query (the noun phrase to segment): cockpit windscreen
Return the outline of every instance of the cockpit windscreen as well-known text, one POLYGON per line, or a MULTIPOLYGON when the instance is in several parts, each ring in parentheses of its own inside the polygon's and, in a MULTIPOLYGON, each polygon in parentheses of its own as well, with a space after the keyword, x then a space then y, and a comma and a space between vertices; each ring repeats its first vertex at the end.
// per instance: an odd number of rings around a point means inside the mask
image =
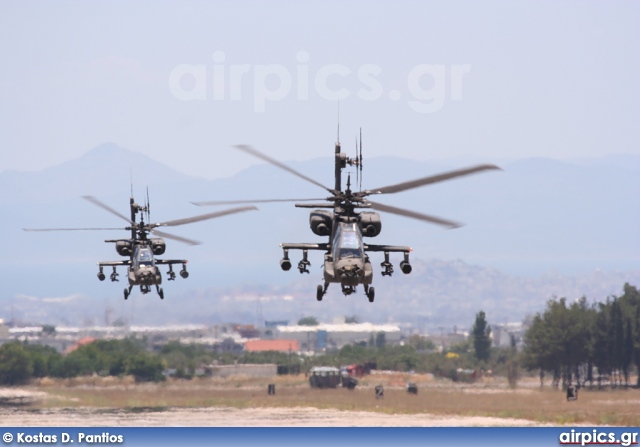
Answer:
POLYGON ((356 224, 341 224, 341 228, 339 246, 339 258, 352 257, 362 257, 361 244, 361 237, 359 233, 359 230, 356 224))
POLYGON ((142 266, 152 266, 153 264, 153 257, 150 249, 148 248, 142 248, 138 250, 138 257, 137 255, 138 264, 142 266))

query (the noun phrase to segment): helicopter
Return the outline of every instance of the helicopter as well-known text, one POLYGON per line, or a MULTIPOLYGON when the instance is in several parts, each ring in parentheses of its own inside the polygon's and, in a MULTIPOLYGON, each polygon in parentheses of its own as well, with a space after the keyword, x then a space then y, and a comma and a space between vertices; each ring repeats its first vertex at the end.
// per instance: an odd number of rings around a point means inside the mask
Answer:
MULTIPOLYGON (((129 226, 124 228, 132 233, 129 239, 109 239, 104 242, 115 244, 115 248, 118 254, 129 259, 120 261, 110 261, 98 262, 99 271, 97 276, 100 281, 104 281, 106 277, 104 271, 104 267, 113 267, 110 277, 111 282, 119 281, 116 268, 120 266, 127 267, 127 277, 129 285, 124 291, 124 299, 127 300, 134 286, 139 286, 142 294, 149 293, 154 285, 160 298, 164 300, 164 291, 160 286, 163 278, 157 265, 168 265, 167 277, 169 281, 175 280, 176 274, 172 265, 181 264, 180 276, 185 279, 190 275, 185 266, 189 262, 185 259, 160 259, 155 257, 164 254, 166 247, 165 238, 174 240, 191 245, 197 245, 201 242, 157 230, 156 227, 177 226, 197 222, 236 213, 258 209, 254 206, 244 206, 187 218, 157 223, 150 223, 150 208, 147 190, 147 202, 143 207, 134 201, 133 194, 130 198, 130 219, 99 200, 92 196, 83 196, 84 199, 128 222, 129 226), (144 217, 145 212, 148 217, 145 224, 144 217), (159 237, 148 237, 149 233, 159 237), (140 220, 135 219, 140 213, 140 220)), ((24 229, 24 231, 64 231, 87 230, 118 230, 123 228, 47 228, 49 229, 24 229)))
POLYGON ((325 200, 330 203, 294 204, 300 208, 313 208, 309 220, 311 231, 318 236, 328 236, 328 243, 282 243, 283 257, 280 261, 281 270, 287 271, 291 269, 290 250, 302 250, 302 258, 297 265, 300 273, 309 273, 308 250, 324 251, 323 284, 317 286, 317 301, 321 301, 331 283, 340 283, 343 295, 348 296, 355 292, 358 285, 362 284, 369 303, 375 300, 375 289, 372 285, 373 271, 368 252, 384 252, 381 276, 392 276, 394 269, 390 261, 390 252, 402 253, 404 258, 400 263, 400 269, 406 275, 412 271, 409 255, 413 249, 408 246, 378 245, 365 243, 364 237, 377 237, 382 228, 380 215, 376 211, 391 213, 451 228, 460 227, 459 223, 433 216, 372 201, 367 198, 371 195, 396 193, 435 183, 488 170, 501 170, 493 164, 484 164, 425 177, 406 182, 369 190, 362 190, 361 186, 363 162, 362 153, 362 132, 356 142, 356 156, 351 158, 342 152, 340 142, 335 142, 335 188, 330 188, 247 145, 237 145, 235 148, 267 162, 327 191, 331 196, 318 199, 279 199, 203 202, 192 202, 200 206, 247 203, 292 201, 296 202, 325 200), (347 165, 355 167, 361 191, 356 192, 351 189, 351 175, 348 176, 346 190, 342 191, 342 171, 347 165), (356 211, 359 209, 371 209, 375 211, 356 211))

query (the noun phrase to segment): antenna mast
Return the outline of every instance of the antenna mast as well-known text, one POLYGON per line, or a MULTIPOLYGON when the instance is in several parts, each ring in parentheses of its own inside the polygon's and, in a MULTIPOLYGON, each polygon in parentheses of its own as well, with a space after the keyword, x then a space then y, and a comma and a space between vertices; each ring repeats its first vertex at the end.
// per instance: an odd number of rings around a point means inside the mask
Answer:
POLYGON ((357 168, 359 171, 359 190, 362 191, 362 178, 363 174, 362 167, 362 130, 360 127, 360 134, 359 151, 358 164, 357 168))
POLYGON ((338 114, 337 119, 338 117, 337 124, 337 140, 336 140, 339 144, 340 139, 340 135, 339 133, 340 127, 339 129, 340 123, 340 102, 338 99, 338 114))
POLYGON ((359 159, 358 154, 358 139, 357 136, 355 141, 356 143, 356 153, 355 157, 356 163, 356 185, 360 184, 359 183, 359 172, 357 163, 359 159))
POLYGON ((340 102, 338 99, 338 115, 337 136, 337 140, 335 144, 335 183, 334 187, 335 191, 341 191, 341 171, 345 164, 345 156, 341 152, 341 148, 339 134, 340 106, 340 102))
POLYGON ((130 219, 132 223, 131 231, 131 235, 132 243, 136 240, 136 210, 134 207, 133 186, 132 169, 130 166, 130 219))

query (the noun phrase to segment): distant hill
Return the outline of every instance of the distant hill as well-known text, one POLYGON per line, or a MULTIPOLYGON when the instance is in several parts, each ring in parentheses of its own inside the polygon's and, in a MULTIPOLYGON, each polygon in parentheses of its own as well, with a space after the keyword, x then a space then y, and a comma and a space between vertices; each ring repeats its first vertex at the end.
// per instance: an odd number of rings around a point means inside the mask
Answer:
MULTIPOLYGON (((599 276, 593 272, 599 269, 606 293, 614 293, 640 269, 640 233, 637 226, 640 221, 640 155, 621 154, 598 158, 561 161, 539 158, 501 162, 502 171, 483 173, 403 193, 376 197, 378 201, 467 223, 455 231, 392 215, 382 214, 382 233, 374 242, 412 246, 415 271, 406 277, 399 273, 390 280, 379 275, 380 256, 372 254, 380 303, 392 296, 404 304, 383 313, 379 303, 364 308, 397 318, 424 314, 449 307, 452 321, 477 305, 495 304, 497 313, 512 308, 520 315, 554 295, 579 293, 578 289, 553 284, 555 275, 577 284, 599 276), (513 285, 494 296, 489 286, 472 300, 460 297, 493 275, 513 285), (464 259, 462 270, 482 269, 480 277, 460 272, 436 277, 420 273, 421 261, 427 271, 440 272, 437 261, 446 266, 464 259), (516 293, 519 283, 531 294, 516 293), (462 281, 469 289, 452 288, 462 281), (504 304, 514 299, 514 307, 504 304)), ((125 222, 79 198, 83 195, 93 195, 126 215, 132 180, 135 198, 142 202, 149 186, 152 221, 164 221, 213 211, 191 205, 190 201, 243 199, 325 197, 325 191, 269 165, 256 165, 228 178, 207 180, 182 174, 141 154, 107 143, 72 161, 38 172, 0 172, 0 204, 3 210, 0 235, 3 256, 0 260, 0 312, 19 302, 18 295, 41 298, 79 296, 94 303, 116 304, 133 313, 143 301, 153 303, 148 317, 160 321, 169 305, 156 306, 155 298, 147 296, 135 304, 121 302, 123 283, 98 282, 96 261, 120 259, 111 245, 102 240, 127 235, 123 231, 93 232, 23 233, 24 227, 121 227, 125 222)), ((187 314, 202 317, 199 303, 190 308, 191 296, 200 296, 215 309, 228 309, 216 296, 222 290, 251 290, 255 293, 300 293, 305 297, 300 308, 290 311, 300 313, 309 306, 327 314, 363 304, 364 296, 344 298, 340 294, 319 304, 307 299, 320 279, 320 253, 310 254, 311 274, 301 279, 295 270, 286 273, 279 270, 280 242, 323 241, 309 232, 308 211, 284 204, 259 204, 259 211, 173 228, 168 231, 205 242, 193 247, 169 241, 166 257, 189 258, 190 279, 165 284, 168 303, 180 296, 186 306, 165 317, 187 314)), ((393 157, 365 158, 363 188, 379 187, 463 166, 491 160, 419 162, 393 157)), ((290 163, 293 167, 327 185, 333 185, 332 157, 290 163)), ((255 303, 245 310, 229 305, 234 314, 256 315, 255 303)), ((602 294, 595 279, 586 293, 602 294)))
POLYGON ((428 260, 414 262, 414 272, 407 276, 397 272, 392 278, 375 277, 376 301, 370 304, 362 292, 344 298, 335 284, 321 303, 315 300, 315 285, 319 280, 319 274, 306 275, 284 285, 237 284, 231 287, 211 287, 187 290, 165 286, 166 298, 162 301, 154 294, 142 295, 136 292, 126 303, 122 298, 120 288, 96 283, 93 293, 42 297, 19 295, 12 300, 0 302, 0 315, 10 320, 10 315, 23 324, 60 324, 80 326, 105 324, 105 318, 118 319, 134 324, 148 325, 197 323, 204 324, 231 322, 262 324, 258 319, 296 321, 303 316, 314 316, 324 322, 355 315, 361 321, 407 323, 420 330, 435 330, 439 328, 469 328, 478 310, 484 310, 490 323, 497 324, 518 321, 544 310, 547 301, 555 297, 565 297, 570 301, 586 296, 590 302, 605 301, 608 296, 620 295, 625 281, 637 286, 640 270, 629 272, 606 272, 598 271, 577 275, 548 274, 535 277, 521 277, 459 261, 428 260))
POLYGON ((141 189, 148 185, 173 184, 197 180, 180 173, 140 153, 125 149, 113 143, 104 143, 78 158, 41 171, 31 172, 7 171, 0 173, 0 203, 7 204, 27 202, 33 205, 84 195, 101 195, 129 191, 132 182, 141 189))

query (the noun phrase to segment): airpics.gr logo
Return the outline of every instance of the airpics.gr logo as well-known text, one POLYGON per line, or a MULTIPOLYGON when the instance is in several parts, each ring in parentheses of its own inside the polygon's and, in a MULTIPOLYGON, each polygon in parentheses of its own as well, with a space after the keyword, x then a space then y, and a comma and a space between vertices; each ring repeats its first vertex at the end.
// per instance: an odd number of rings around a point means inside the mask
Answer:
POLYGON ((600 432, 595 429, 592 431, 587 432, 577 431, 573 429, 569 432, 564 432, 559 435, 559 445, 579 445, 583 446, 588 445, 620 445, 624 447, 627 447, 638 444, 637 437, 638 432, 627 432, 621 433, 619 439, 615 432, 600 432))
POLYGON ((304 101, 309 100, 311 91, 321 99, 329 101, 343 100, 353 95, 364 101, 375 101, 386 97, 392 101, 399 101, 408 93, 407 106, 419 113, 435 113, 443 107, 448 96, 450 100, 457 101, 462 100, 462 85, 464 76, 470 72, 471 65, 418 64, 409 70, 404 80, 406 92, 396 88, 386 90, 379 78, 383 69, 375 64, 365 64, 353 69, 343 64, 326 64, 312 71, 309 66, 310 56, 305 50, 297 53, 295 69, 291 69, 281 64, 225 64, 226 56, 221 50, 212 54, 213 64, 182 64, 174 67, 169 76, 170 93, 177 99, 184 101, 240 101, 252 87, 254 112, 265 112, 267 102, 281 101, 293 97, 297 100, 304 101))

